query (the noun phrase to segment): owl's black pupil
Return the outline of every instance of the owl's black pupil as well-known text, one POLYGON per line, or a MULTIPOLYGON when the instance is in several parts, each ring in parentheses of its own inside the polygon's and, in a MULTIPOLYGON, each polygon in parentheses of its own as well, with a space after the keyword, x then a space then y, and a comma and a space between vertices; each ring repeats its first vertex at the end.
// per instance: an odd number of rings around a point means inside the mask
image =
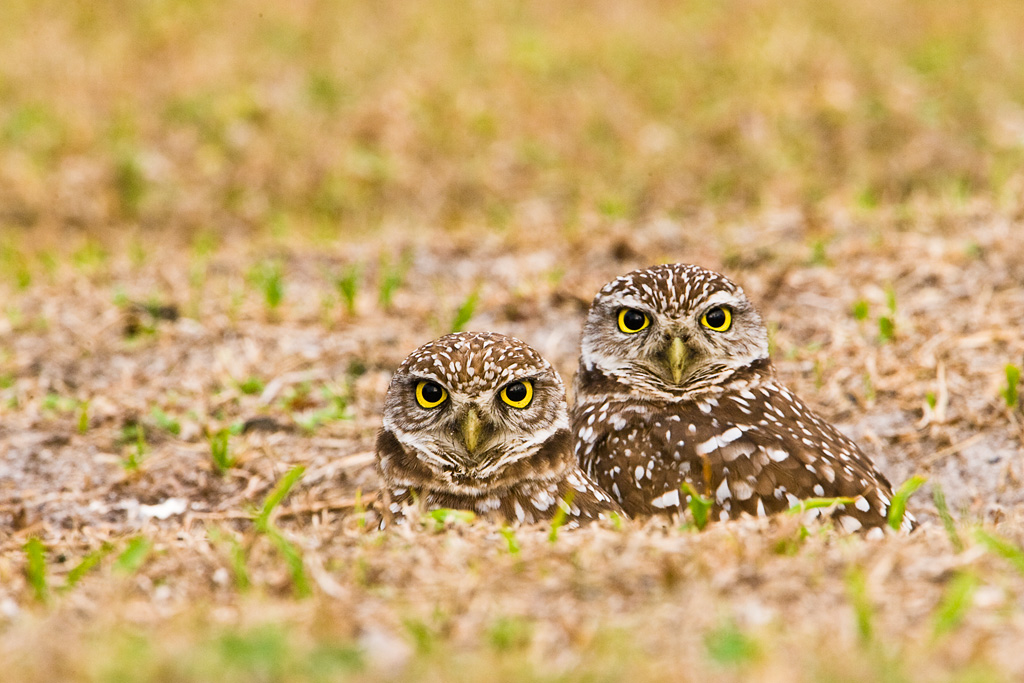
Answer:
POLYGON ((422 395, 425 401, 432 403, 439 401, 443 396, 443 390, 437 383, 429 382, 422 387, 422 395))
POLYGON ((725 312, 720 308, 716 307, 707 312, 706 319, 709 325, 716 328, 724 325, 726 319, 725 312))
POLYGON ((637 330, 643 327, 646 321, 646 316, 641 312, 634 309, 628 309, 623 316, 623 322, 627 330, 637 330))
POLYGON ((527 396, 527 387, 521 382, 515 382, 507 386, 506 391, 506 395, 512 402, 518 402, 524 400, 527 396))

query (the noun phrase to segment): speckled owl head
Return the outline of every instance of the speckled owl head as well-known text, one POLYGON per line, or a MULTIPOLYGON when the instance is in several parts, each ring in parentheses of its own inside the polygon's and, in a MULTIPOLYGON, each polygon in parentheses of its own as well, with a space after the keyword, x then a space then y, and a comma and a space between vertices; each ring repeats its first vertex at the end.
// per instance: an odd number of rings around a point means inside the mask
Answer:
MULTIPOLYGON (((505 471, 532 455, 557 433, 568 445, 568 421, 564 386, 555 369, 532 348, 518 339, 494 333, 459 333, 446 335, 417 349, 400 365, 390 384, 384 405, 383 432, 389 434, 431 474, 432 483, 451 491, 475 492, 500 479, 505 471)), ((388 453, 378 453, 379 458, 388 459, 388 453)))
POLYGON ((669 398, 692 394, 713 386, 730 373, 768 356, 767 332, 761 318, 740 287, 724 276, 694 265, 667 264, 632 272, 617 278, 602 288, 591 305, 582 337, 581 369, 598 370, 607 377, 646 394, 669 398))

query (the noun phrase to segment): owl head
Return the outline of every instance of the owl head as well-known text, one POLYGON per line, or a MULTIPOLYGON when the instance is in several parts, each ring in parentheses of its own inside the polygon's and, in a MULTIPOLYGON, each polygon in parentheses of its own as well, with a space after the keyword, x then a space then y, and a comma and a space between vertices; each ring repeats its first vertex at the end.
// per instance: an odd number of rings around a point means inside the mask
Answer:
POLYGON ((667 264, 628 273, 614 280, 601 289, 590 307, 582 338, 581 371, 596 370, 609 379, 629 387, 632 393, 670 399, 691 396, 713 387, 730 374, 768 356, 767 332, 761 318, 739 286, 720 274, 694 265, 667 264))
POLYGON ((385 400, 382 429, 377 444, 378 466, 388 479, 412 486, 423 486, 460 494, 478 495, 503 484, 518 482, 529 472, 552 473, 569 465, 572 457, 564 386, 558 374, 536 351, 518 339, 494 333, 460 333, 446 335, 417 349, 401 364, 392 379, 385 400))

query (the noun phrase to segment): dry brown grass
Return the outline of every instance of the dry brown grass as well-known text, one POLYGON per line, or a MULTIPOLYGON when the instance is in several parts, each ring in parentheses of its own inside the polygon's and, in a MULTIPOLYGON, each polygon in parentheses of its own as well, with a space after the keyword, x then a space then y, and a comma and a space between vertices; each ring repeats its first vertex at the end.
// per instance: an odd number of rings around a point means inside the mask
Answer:
POLYGON ((102 3, 84 6, 13 1, 0 8, 0 655, 6 677, 22 680, 693 680, 1017 680, 1024 676, 1023 414, 1003 397, 1007 365, 1024 366, 1024 144, 1023 18, 1015 2, 772 2, 594 4, 585 11, 536 3, 288 4, 102 3), (924 526, 913 535, 868 542, 788 518, 718 525, 698 534, 665 524, 636 522, 560 533, 551 544, 546 527, 506 531, 483 520, 439 529, 432 519, 386 535, 362 529, 358 509, 376 490, 370 457, 382 398, 392 369, 417 345, 450 329, 460 307, 478 292, 468 327, 511 333, 532 343, 570 379, 586 304, 604 281, 633 268, 676 259, 721 269, 741 283, 769 321, 779 374, 803 397, 854 436, 896 483, 918 472, 930 481, 910 502, 924 526), (272 487, 296 464, 306 472, 263 531, 251 519, 272 487), (930 500, 937 484, 946 493, 964 549, 959 553, 930 500), (207 436, 226 428, 234 464, 222 475, 212 461, 207 436), (42 542, 45 570, 30 569, 30 538, 42 542), (73 568, 90 556, 99 561, 76 583, 73 568), (163 520, 154 516, 168 500, 185 508, 163 520), (352 313, 337 282, 354 284, 352 313), (1007 540, 1001 553, 978 530, 1007 540))

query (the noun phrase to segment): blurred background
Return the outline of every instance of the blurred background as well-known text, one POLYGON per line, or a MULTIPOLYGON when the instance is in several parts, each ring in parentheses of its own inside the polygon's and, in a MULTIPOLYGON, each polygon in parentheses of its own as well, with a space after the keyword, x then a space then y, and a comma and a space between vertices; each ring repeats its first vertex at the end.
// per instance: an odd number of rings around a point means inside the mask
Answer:
POLYGON ((148 240, 195 239, 197 235, 301 235, 328 242, 387 231, 460 230, 569 235, 668 218, 683 223, 697 218, 712 237, 717 226, 784 210, 798 210, 812 230, 835 209, 909 219, 922 210, 949 214, 974 201, 1007 212, 1020 212, 1024 173, 1024 15, 1017 0, 902 0, 895 1, 721 0, 564 3, 451 0, 432 2, 247 2, 5 0, 0 7, 0 229, 9 248, 30 235, 29 247, 79 248, 90 239, 115 250, 132 234, 148 240))
POLYGON ((220 0, 0 0, 0 659, 10 680, 331 680, 368 662, 364 680, 450 680, 459 663, 477 662, 481 680, 587 680, 1024 680, 1024 576, 1024 407, 1024 4, 1019 0, 523 0, 220 0), (429 524, 400 537, 365 534, 362 511, 380 485, 372 464, 383 399, 395 367, 417 346, 448 331, 488 329, 521 337, 551 361, 569 385, 578 366, 579 332, 594 292, 618 274, 664 261, 700 263, 740 282, 765 319, 780 381, 855 440, 895 484, 929 478, 907 507, 927 525, 913 535, 870 544, 803 529, 794 516, 759 526, 723 525, 700 535, 653 526, 547 538, 547 529, 506 532, 478 523, 439 535, 429 524), (277 505, 284 538, 252 523, 277 505), (393 677, 379 673, 396 651, 414 664, 393 677), (280 484, 306 468, 285 502, 280 484))

